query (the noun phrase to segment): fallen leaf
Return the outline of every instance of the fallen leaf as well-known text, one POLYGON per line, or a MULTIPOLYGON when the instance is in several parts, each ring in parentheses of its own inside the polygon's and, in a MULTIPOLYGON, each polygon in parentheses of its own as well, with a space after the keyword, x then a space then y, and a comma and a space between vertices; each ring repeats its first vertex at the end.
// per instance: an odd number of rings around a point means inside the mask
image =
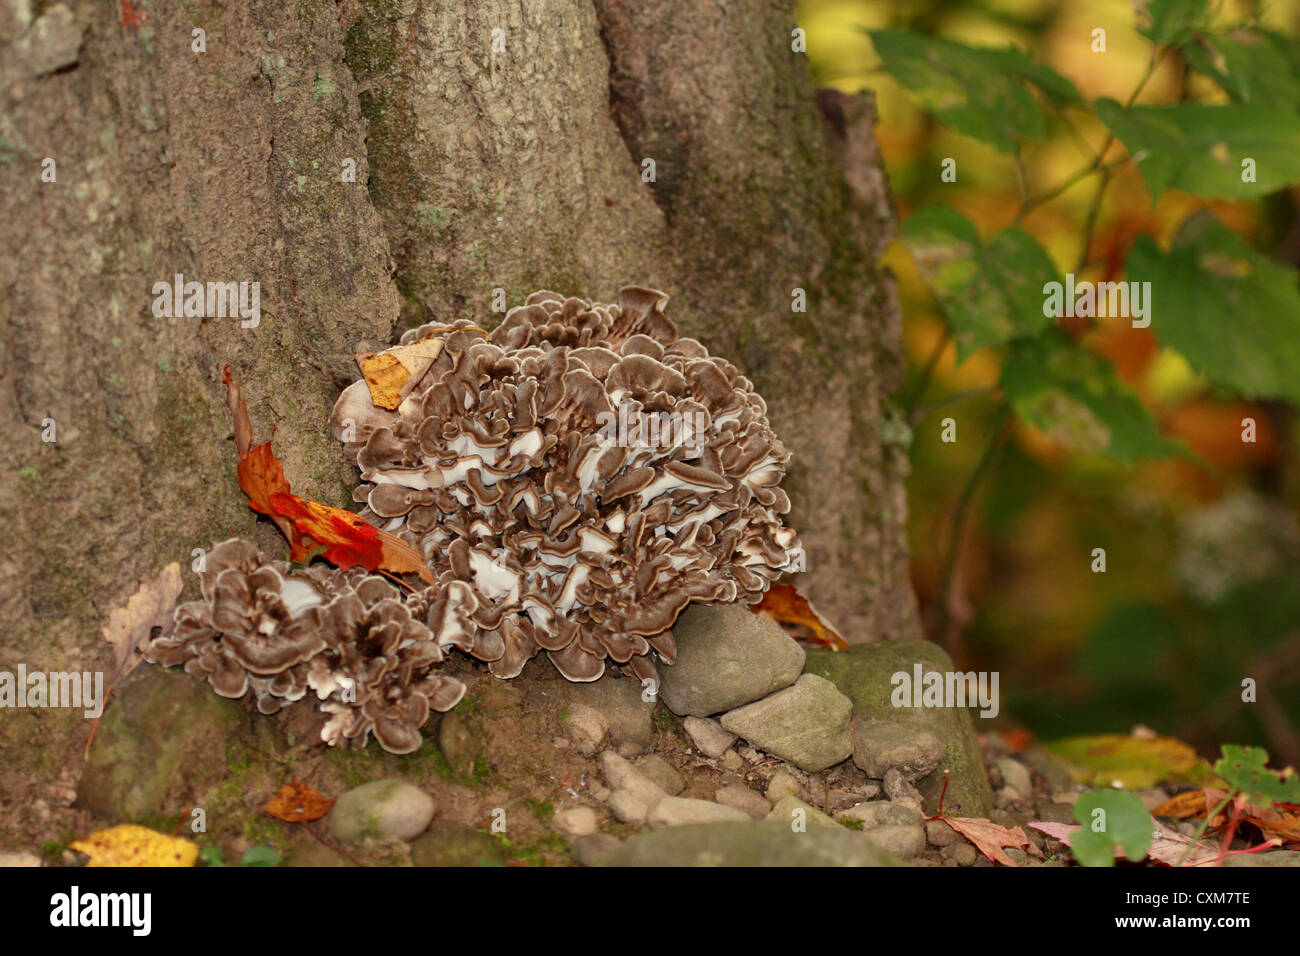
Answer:
POLYGON ((322 818, 334 804, 336 798, 327 798, 311 787, 296 780, 282 786, 276 794, 263 808, 266 813, 283 821, 291 823, 309 822, 322 818))
POLYGON ((69 844, 70 848, 90 856, 89 867, 192 867, 199 856, 199 847, 190 841, 162 834, 138 825, 124 824, 98 832, 69 844))
POLYGON ((1018 865, 1001 849, 1005 847, 1013 847, 1026 848, 1031 846, 1031 841, 1019 826, 1011 829, 995 824, 986 819, 943 816, 939 818, 972 843, 991 861, 1014 867, 1018 865))
POLYGON ((1259 828, 1265 837, 1277 837, 1288 843, 1300 843, 1300 815, 1294 814, 1282 814, 1273 812, 1243 817, 1244 821, 1252 824, 1259 828))
POLYGON ((814 642, 836 650, 849 650, 849 645, 834 629, 793 586, 778 583, 771 586, 759 603, 750 606, 750 610, 756 613, 766 613, 778 622, 804 626, 816 635, 814 642))
POLYGON ((1190 746, 1174 738, 1164 737, 1147 738, 1124 735, 1096 735, 1070 738, 1044 744, 1044 748, 1067 761, 1075 780, 1094 786, 1109 787, 1117 783, 1130 790, 1146 789, 1168 782, 1208 783, 1214 778, 1208 764, 1190 746))
POLYGON ((142 584, 123 607, 113 610, 102 630, 103 635, 113 648, 115 657, 115 671, 109 685, 110 689, 135 669, 143 659, 139 652, 150 637, 154 627, 170 629, 174 607, 183 587, 179 563, 173 562, 165 567, 157 577, 142 584))
POLYGON ((408 345, 389 349, 377 354, 369 353, 359 354, 355 357, 370 391, 372 401, 375 406, 391 410, 396 409, 412 388, 421 378, 440 353, 442 346, 442 338, 430 337, 408 345))
MULTIPOLYGON (((1177 866, 1190 845, 1191 848, 1182 866, 1202 866, 1214 863, 1219 858, 1220 848, 1210 841, 1202 840, 1193 845, 1191 838, 1169 828, 1158 820, 1154 820, 1154 835, 1146 857, 1171 866, 1177 866)), ((1044 821, 1032 821, 1027 825, 1070 846, 1073 832, 1079 830, 1080 826, 1044 821)), ((1115 854, 1117 858, 1122 857, 1124 851, 1116 846, 1115 854)))
POLYGON ((1151 810, 1152 817, 1171 817, 1179 819, 1203 816, 1210 811, 1212 805, 1207 798, 1206 790, 1202 788, 1178 794, 1151 810))
POLYGON ((299 533, 324 546, 323 557, 344 570, 359 565, 373 571, 381 569, 396 573, 416 572, 426 583, 435 584, 437 580, 418 552, 399 538, 377 528, 355 513, 289 494, 272 495, 272 506, 276 513, 291 520, 299 533))

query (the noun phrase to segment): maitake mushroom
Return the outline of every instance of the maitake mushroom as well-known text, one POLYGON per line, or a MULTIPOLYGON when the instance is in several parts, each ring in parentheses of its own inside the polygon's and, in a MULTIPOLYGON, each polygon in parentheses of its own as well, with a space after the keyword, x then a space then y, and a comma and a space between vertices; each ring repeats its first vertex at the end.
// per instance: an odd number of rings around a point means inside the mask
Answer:
POLYGON ((766 405, 736 368, 691 338, 681 338, 661 310, 669 297, 652 289, 622 288, 618 305, 602 305, 545 291, 534 293, 490 334, 467 322, 423 326, 402 335, 402 347, 435 336, 443 343, 436 359, 404 387, 396 410, 375 407, 365 380, 345 389, 332 412, 332 430, 358 464, 363 482, 354 495, 367 519, 418 547, 439 580, 413 604, 443 646, 453 644, 484 660, 497 677, 513 677, 541 649, 570 681, 596 681, 610 658, 643 679, 656 676, 651 650, 670 664, 676 655, 670 625, 690 601, 756 601, 781 572, 792 569, 800 552, 794 532, 781 524, 790 500, 778 486, 789 455, 766 421, 766 405))
POLYGON ((370 733, 391 753, 410 753, 421 745, 420 729, 432 711, 451 710, 466 692, 462 682, 436 672, 445 654, 426 625, 413 618, 398 591, 382 578, 357 569, 345 572, 317 566, 290 572, 288 562, 272 560, 249 542, 233 539, 217 544, 207 556, 199 579, 203 599, 178 606, 173 631, 153 640, 144 651, 147 660, 166 666, 182 665, 189 674, 207 680, 220 696, 242 699, 251 689, 259 711, 268 715, 314 691, 330 717, 321 738, 333 745, 347 740, 363 746, 370 733))

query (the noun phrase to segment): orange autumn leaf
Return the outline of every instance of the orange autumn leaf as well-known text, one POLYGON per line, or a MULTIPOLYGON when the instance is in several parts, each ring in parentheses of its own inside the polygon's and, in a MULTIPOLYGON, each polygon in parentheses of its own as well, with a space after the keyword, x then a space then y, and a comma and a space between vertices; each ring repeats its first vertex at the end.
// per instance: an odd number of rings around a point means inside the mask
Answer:
POLYGON ((994 862, 1013 867, 1018 865, 1001 849, 1005 847, 1029 848, 1033 845, 1020 826, 1011 829, 998 825, 986 819, 943 816, 939 818, 976 846, 985 857, 994 862))
POLYGON ((335 802, 336 798, 327 798, 313 788, 295 780, 281 787, 274 797, 263 808, 264 812, 283 821, 291 823, 310 822, 321 818, 328 812, 335 802))
POLYGON ((814 633, 816 643, 837 650, 848 650, 848 644, 834 629, 793 586, 778 583, 772 585, 759 603, 749 607, 754 613, 767 613, 778 622, 804 626, 814 633))
POLYGON ((1204 789, 1196 789, 1179 794, 1162 803, 1151 811, 1152 817, 1173 817, 1179 819, 1183 819, 1191 817, 1204 816, 1210 808, 1207 801, 1207 797, 1204 789))
POLYGON ((1276 837, 1288 843, 1300 843, 1300 814, 1283 814, 1271 809, 1255 815, 1244 816, 1243 819, 1259 828, 1266 838, 1276 837))
POLYGON ((395 536, 377 528, 355 513, 290 494, 273 494, 271 503, 276 513, 290 519, 299 533, 324 546, 323 557, 344 570, 359 565, 373 571, 381 569, 396 573, 414 572, 431 585, 437 581, 417 550, 395 536))
POLYGON ((377 354, 371 353, 359 354, 355 357, 371 394, 372 403, 377 407, 392 410, 397 408, 410 389, 425 373, 442 350, 442 338, 429 337, 408 345, 396 347, 377 354))

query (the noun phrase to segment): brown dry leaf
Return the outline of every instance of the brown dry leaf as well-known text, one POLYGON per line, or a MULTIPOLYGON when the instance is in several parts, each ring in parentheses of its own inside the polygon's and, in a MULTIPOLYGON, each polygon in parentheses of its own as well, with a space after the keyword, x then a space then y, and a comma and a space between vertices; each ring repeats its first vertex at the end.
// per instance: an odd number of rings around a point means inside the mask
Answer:
POLYGON ((139 653, 141 646, 150 638, 153 627, 170 628, 176 602, 183 588, 179 564, 174 562, 165 567, 157 577, 142 584, 124 606, 111 612, 102 630, 103 635, 113 648, 115 656, 115 669, 110 688, 135 669, 143 659, 139 653))
POLYGON ((277 794, 262 808, 266 813, 283 821, 291 823, 309 822, 322 818, 335 803, 336 798, 327 798, 313 788, 295 780, 281 787, 277 794))
POLYGON ((1006 855, 1002 848, 1010 846, 1021 848, 1028 848, 1033 844, 1019 826, 1011 829, 995 824, 988 819, 952 817, 943 816, 939 818, 972 843, 991 861, 1013 867, 1018 865, 1006 855))
MULTIPOLYGON (((1177 866, 1190 845, 1192 849, 1183 862, 1182 866, 1202 866, 1214 863, 1219 857, 1220 847, 1210 841, 1202 840, 1193 845, 1191 838, 1176 831, 1153 819, 1154 831, 1151 845, 1146 857, 1171 866, 1177 866)), ((1070 846, 1072 834, 1081 826, 1045 821, 1032 821, 1029 826, 1070 846)), ((1123 850, 1117 846, 1114 853, 1117 859, 1123 857, 1123 850)))
POLYGON ((1212 804, 1207 800, 1206 792, 1203 788, 1176 795, 1158 806, 1151 811, 1152 817, 1173 817, 1179 819, 1203 816, 1211 809, 1212 804))
POLYGON ((442 338, 430 337, 408 345, 390 349, 380 353, 363 353, 355 356, 368 387, 375 406, 391 410, 396 409, 415 383, 420 379, 440 353, 442 346, 442 338))
POLYGON ((778 583, 772 585, 759 603, 749 607, 754 613, 766 613, 780 623, 801 625, 811 630, 816 636, 816 643, 837 650, 848 650, 849 645, 834 629, 793 586, 778 583))
POLYGON ((1256 826, 1264 833, 1265 837, 1276 837, 1288 843, 1300 843, 1300 814, 1283 814, 1275 812, 1262 812, 1258 815, 1246 816, 1242 819, 1256 826))
POLYGON ((199 855, 199 847, 190 841, 161 834, 139 825, 125 824, 94 833, 87 837, 69 844, 71 849, 90 856, 89 867, 186 867, 194 865, 199 855))

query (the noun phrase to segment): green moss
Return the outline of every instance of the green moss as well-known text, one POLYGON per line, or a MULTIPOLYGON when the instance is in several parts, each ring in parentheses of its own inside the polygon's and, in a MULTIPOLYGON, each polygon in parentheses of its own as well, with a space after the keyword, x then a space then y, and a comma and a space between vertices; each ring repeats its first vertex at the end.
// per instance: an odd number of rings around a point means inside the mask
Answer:
POLYGON ((845 818, 839 821, 841 825, 851 830, 860 831, 864 828, 864 820, 853 818, 845 818))
POLYGON ((555 810, 553 804, 548 801, 541 801, 530 798, 525 798, 524 803, 530 812, 536 817, 538 821, 544 825, 549 826, 554 816, 555 810))

